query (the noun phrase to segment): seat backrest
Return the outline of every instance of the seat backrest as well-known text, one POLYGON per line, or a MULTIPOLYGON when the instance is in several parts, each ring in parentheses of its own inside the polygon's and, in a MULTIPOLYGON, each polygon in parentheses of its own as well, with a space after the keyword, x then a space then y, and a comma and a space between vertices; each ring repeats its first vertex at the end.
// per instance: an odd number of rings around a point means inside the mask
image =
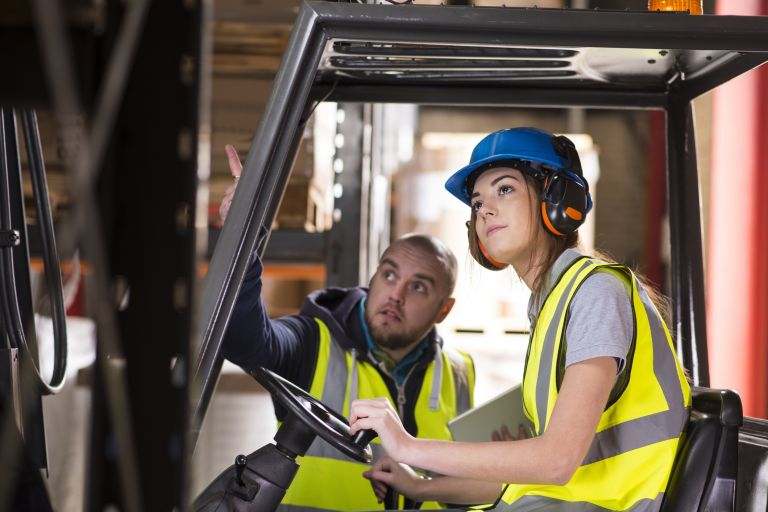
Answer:
POLYGON ((693 402, 689 422, 670 477, 661 511, 665 512, 734 511, 738 461, 738 430, 743 421, 740 397, 735 391, 693 387, 693 402))

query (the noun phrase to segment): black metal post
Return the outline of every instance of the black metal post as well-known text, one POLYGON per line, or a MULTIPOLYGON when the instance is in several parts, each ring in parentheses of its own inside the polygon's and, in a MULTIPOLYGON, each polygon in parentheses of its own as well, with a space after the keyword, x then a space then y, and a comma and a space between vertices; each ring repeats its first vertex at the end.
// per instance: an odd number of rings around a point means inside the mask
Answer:
MULTIPOLYGON (((198 145, 201 110, 209 108, 200 102, 201 82, 210 78, 201 74, 204 1, 174 2, 153 1, 147 11, 133 59, 124 61, 130 69, 102 175, 100 214, 103 218, 109 251, 110 274, 114 288, 131 415, 140 493, 138 504, 140 510, 183 510, 188 503, 185 495, 190 467, 187 463, 188 375, 197 269, 196 232, 198 169, 206 163, 199 161, 198 145)), ((90 477, 95 486, 88 509, 101 510, 111 505, 123 509, 130 497, 109 487, 120 480, 124 454, 115 452, 116 425, 106 421, 104 403, 93 406, 103 416, 94 418, 94 427, 102 428, 93 442, 94 456, 101 461, 99 475, 92 469, 90 477)), ((104 395, 94 395, 105 400, 111 378, 101 367, 95 375, 104 395)), ((132 21, 129 11, 114 21, 116 25, 132 21)), ((126 50, 117 43, 110 54, 119 55, 126 50)))
POLYGON ((666 113, 667 125, 668 199, 671 246, 671 264, 673 312, 672 328, 678 354, 684 365, 689 371, 695 385, 709 387, 709 369, 707 349, 703 262, 702 231, 693 111, 690 101, 670 92, 670 102, 666 113))
POLYGON ((262 226, 269 226, 276 213, 278 202, 274 196, 280 197, 290 169, 287 163, 293 161, 301 121, 326 37, 318 25, 316 12, 305 3, 299 13, 269 100, 247 158, 236 194, 210 263, 203 298, 201 321, 202 339, 194 369, 192 396, 193 415, 191 429, 194 437, 199 430, 217 381, 221 360, 219 356, 220 345, 251 254, 255 249, 259 232, 262 226))

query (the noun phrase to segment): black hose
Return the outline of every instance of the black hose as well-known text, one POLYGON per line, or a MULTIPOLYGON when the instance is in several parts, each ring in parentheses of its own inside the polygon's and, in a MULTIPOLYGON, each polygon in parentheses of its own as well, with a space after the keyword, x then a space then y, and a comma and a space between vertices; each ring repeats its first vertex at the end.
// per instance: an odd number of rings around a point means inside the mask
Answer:
MULTIPOLYGON (((0 247, 0 287, 4 296, 0 295, 0 308, 11 348, 19 348, 22 356, 29 358, 30 366, 34 371, 39 388, 43 394, 54 394, 61 389, 66 373, 67 349, 65 315, 62 286, 59 270, 60 266, 53 231, 52 217, 48 200, 48 193, 36 119, 33 112, 24 112, 23 119, 29 159, 29 164, 38 215, 41 227, 45 272, 52 304, 54 335, 54 365, 51 382, 47 383, 41 375, 28 344, 24 329, 18 300, 12 253, 13 247, 0 247)), ((0 198, 4 204, 0 211, 0 230, 12 230, 10 171, 7 160, 9 135, 6 131, 5 116, 13 116, 13 111, 0 112, 3 119, 0 136, 0 152, 2 163, 0 171, 0 198)), ((23 204, 23 196, 19 203, 23 204)), ((34 329, 34 324, 29 328, 34 329)))
POLYGON ((22 114, 22 123, 26 144, 29 167, 38 220, 41 232, 41 239, 44 270, 51 306, 54 340, 54 364, 49 391, 54 392, 52 388, 59 388, 63 382, 66 374, 67 356, 68 349, 66 325, 66 310, 64 304, 60 265, 55 238, 55 232, 54 228, 39 131, 36 114, 33 109, 23 109, 22 114))

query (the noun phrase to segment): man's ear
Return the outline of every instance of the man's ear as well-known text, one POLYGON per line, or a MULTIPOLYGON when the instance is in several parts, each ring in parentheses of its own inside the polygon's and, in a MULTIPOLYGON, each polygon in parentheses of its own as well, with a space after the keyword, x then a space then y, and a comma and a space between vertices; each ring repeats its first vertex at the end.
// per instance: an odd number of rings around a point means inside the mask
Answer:
POLYGON ((443 321, 447 316, 453 307, 455 303, 455 298, 451 297, 446 299, 440 309, 435 323, 439 323, 443 321))

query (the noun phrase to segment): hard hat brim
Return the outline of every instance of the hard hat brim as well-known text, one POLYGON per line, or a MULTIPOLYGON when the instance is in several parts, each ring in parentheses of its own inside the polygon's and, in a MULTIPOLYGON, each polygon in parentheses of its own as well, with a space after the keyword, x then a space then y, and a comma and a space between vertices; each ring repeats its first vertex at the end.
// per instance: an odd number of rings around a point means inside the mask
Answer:
POLYGON ((543 164, 556 169, 561 168, 562 162, 548 158, 532 159, 530 154, 502 153, 504 154, 496 154, 473 162, 459 170, 449 177, 445 184, 445 189, 458 199, 467 205, 471 207, 470 192, 466 188, 466 184, 467 180, 472 173, 480 168, 496 161, 511 160, 521 160, 530 161, 543 164))

